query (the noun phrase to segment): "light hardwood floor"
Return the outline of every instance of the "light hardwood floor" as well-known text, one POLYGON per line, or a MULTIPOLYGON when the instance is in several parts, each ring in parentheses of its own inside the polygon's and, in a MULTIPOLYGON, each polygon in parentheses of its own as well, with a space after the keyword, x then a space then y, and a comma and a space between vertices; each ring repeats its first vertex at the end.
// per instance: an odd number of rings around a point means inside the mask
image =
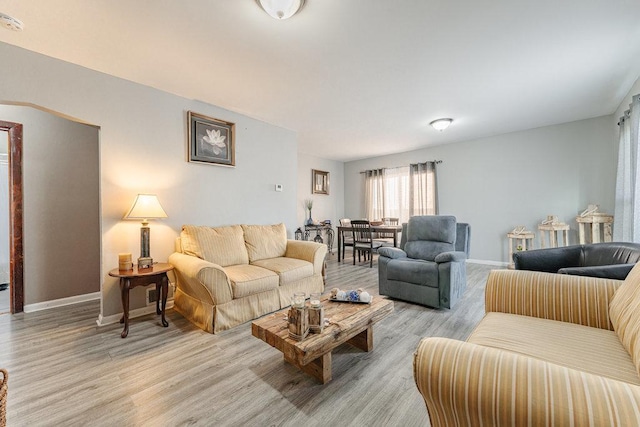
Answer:
MULTIPOLYGON (((343 344, 333 354, 333 380, 324 386, 285 362, 280 352, 252 336, 249 323, 214 336, 199 330, 173 310, 168 311, 169 328, 159 327, 159 317, 150 315, 132 320, 128 338, 120 339, 121 324, 97 328, 98 302, 92 302, 28 314, 0 315, 0 366, 9 370, 8 426, 113 426, 174 426, 191 425, 214 426, 420 426, 429 425, 426 408, 413 380, 412 357, 420 338, 428 336, 443 336, 464 340, 483 315, 484 289, 490 266, 468 264, 468 288, 464 297, 453 310, 436 310, 396 301, 394 314, 374 326, 374 349, 370 354, 343 344)), ((333 286, 345 289, 366 288, 377 295, 377 266, 337 264, 335 253, 328 262, 327 293, 333 286)))

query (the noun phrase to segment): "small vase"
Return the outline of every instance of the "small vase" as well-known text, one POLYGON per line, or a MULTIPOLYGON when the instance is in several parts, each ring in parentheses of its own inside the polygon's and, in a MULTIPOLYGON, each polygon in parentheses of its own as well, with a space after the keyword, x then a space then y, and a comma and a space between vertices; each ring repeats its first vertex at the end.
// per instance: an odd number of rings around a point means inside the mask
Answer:
POLYGON ((312 225, 314 224, 311 214, 311 209, 309 209, 309 218, 306 222, 306 225, 312 225))

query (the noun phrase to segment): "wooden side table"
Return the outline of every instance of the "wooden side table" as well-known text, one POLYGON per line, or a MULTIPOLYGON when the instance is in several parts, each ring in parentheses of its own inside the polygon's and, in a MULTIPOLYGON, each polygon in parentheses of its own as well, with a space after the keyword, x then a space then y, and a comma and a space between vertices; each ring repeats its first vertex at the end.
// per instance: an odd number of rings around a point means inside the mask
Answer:
POLYGON ((162 298, 156 298, 156 314, 161 315, 161 322, 164 327, 168 327, 168 323, 165 318, 166 303, 168 292, 168 278, 167 273, 175 268, 167 263, 156 263, 150 268, 138 269, 135 265, 132 270, 120 270, 117 268, 110 271, 108 276, 118 277, 120 283, 123 312, 123 316, 119 323, 124 323, 124 328, 121 334, 121 338, 126 338, 129 331, 129 293, 130 289, 140 286, 147 286, 154 283, 156 284, 156 294, 162 298), (162 299, 162 304, 160 307, 160 299, 162 299))

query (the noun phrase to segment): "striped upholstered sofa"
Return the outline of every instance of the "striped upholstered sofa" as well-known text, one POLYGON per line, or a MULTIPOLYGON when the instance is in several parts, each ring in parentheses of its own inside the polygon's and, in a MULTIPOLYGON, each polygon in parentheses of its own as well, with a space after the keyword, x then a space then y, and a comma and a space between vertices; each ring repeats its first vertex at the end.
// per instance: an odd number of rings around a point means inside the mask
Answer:
POLYGON ((291 297, 294 292, 320 292, 324 291, 323 269, 327 246, 313 242, 287 240, 285 224, 272 225, 238 225, 219 227, 184 225, 176 244, 176 252, 169 257, 169 261, 175 268, 177 283, 174 298, 174 308, 193 323, 204 330, 213 333, 222 331, 290 305, 291 297))
POLYGON ((466 342, 440 338, 426 338, 421 341, 414 356, 414 374, 416 383, 426 403, 432 426, 480 425, 587 426, 640 426, 640 265, 636 265, 624 281, 528 271, 493 271, 489 277, 486 290, 486 315, 466 342))

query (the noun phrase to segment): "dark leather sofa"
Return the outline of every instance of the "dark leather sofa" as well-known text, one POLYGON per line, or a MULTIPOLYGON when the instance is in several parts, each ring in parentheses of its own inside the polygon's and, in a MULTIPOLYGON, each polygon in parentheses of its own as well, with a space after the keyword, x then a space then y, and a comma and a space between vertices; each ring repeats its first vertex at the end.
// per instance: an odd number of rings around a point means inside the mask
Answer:
POLYGON ((554 273, 588 276, 624 280, 629 272, 640 259, 640 244, 620 242, 604 243, 577 245, 564 247, 524 251, 513 253, 513 259, 516 270, 529 270, 554 273))

